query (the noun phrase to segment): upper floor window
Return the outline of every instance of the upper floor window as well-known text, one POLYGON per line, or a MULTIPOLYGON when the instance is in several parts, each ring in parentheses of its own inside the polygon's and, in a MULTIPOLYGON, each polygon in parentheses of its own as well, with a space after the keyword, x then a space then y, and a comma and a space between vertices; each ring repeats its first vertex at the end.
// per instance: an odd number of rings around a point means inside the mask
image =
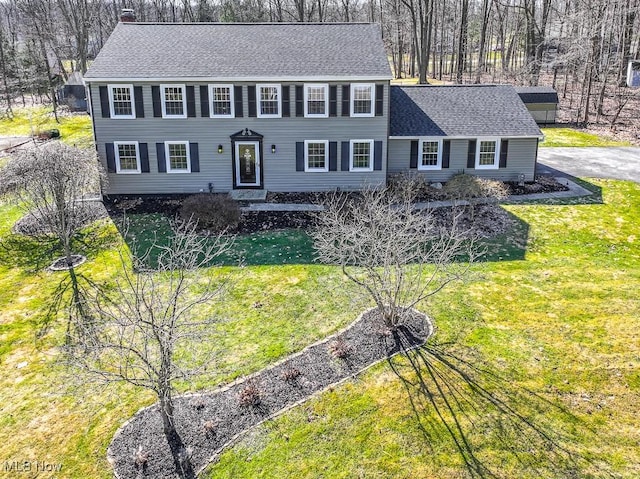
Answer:
POLYGON ((498 139, 482 139, 477 141, 476 160, 475 168, 480 169, 497 169, 499 166, 499 143, 498 139))
POLYGON ((307 140, 303 143, 305 144, 305 172, 328 172, 328 141, 324 140, 307 140))
POLYGON ((116 172, 122 174, 132 174, 141 173, 141 168, 139 152, 138 142, 114 142, 114 147, 116 172))
POLYGON ((178 141, 172 142, 167 141, 165 144, 165 156, 167 164, 167 169, 165 170, 169 173, 191 173, 190 162, 189 142, 178 141))
POLYGON ((305 111, 304 113, 306 117, 328 117, 328 84, 307 84, 304 91, 305 99, 305 111))
POLYGON ((258 108, 257 117, 272 117, 277 118, 281 117, 281 85, 277 84, 263 84, 258 86, 258 108))
POLYGON ((351 85, 351 117, 370 117, 374 116, 375 84, 364 84, 356 83, 351 85))
POLYGON ((233 85, 221 84, 216 84, 214 85, 209 85, 209 91, 212 104, 210 115, 211 118, 218 117, 234 117, 234 92, 233 85))
POLYGON ((109 96, 110 114, 111 118, 124 118, 128 119, 135 118, 134 90, 132 85, 108 85, 109 96))
POLYGON ((437 139, 426 139, 420 141, 420 150, 421 154, 420 161, 418 165, 418 169, 427 170, 436 170, 441 168, 442 153, 441 148, 441 141, 437 139))
POLYGON ((373 171, 373 156, 374 140, 350 140, 350 171, 373 171))
POLYGON ((161 92, 162 114, 162 118, 187 118, 185 87, 184 85, 161 85, 161 92))

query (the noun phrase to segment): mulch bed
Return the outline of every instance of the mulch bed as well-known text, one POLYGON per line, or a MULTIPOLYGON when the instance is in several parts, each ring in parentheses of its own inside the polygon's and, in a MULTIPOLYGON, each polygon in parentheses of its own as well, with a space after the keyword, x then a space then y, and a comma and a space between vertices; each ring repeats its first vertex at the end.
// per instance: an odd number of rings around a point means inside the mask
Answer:
MULTIPOLYGON (((184 444, 190 449, 193 470, 200 471, 216 459, 221 449, 234 443, 240 435, 260 423, 306 400, 314 394, 357 374, 371 365, 395 354, 422 345, 434 330, 427 316, 415 311, 408 311, 402 326, 392 331, 386 327, 376 310, 372 309, 366 312, 345 330, 305 349, 268 368, 219 390, 202 394, 181 396, 174 399, 176 426, 184 444)), ((108 456, 117 477, 123 479, 176 477, 175 467, 170 450, 164 435, 157 405, 140 411, 117 432, 108 450, 108 456), (137 451, 148 458, 142 473, 134 458, 137 451)))

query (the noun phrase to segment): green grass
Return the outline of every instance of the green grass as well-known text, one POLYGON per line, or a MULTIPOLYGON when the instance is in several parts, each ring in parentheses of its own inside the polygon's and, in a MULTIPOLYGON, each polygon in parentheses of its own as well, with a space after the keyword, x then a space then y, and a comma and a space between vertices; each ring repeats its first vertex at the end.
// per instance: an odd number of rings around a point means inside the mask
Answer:
MULTIPOLYGON (((259 428, 226 453, 206 476, 211 478, 296 477, 354 478, 468 477, 466 462, 498 472, 501 477, 639 477, 640 457, 637 411, 640 407, 640 344, 638 340, 640 273, 640 185, 594 179, 595 190, 601 189, 602 200, 584 204, 544 204, 504 206, 518 221, 517 230, 492 244, 490 261, 480 264, 470 282, 452 287, 420 307, 434 317, 438 331, 424 358, 414 357, 415 367, 402 358, 377 366, 359 378, 322 395, 259 428), (419 375, 431 395, 417 387, 419 375), (449 408, 437 386, 448 392, 449 408), (527 420, 546 435, 542 436, 526 425, 527 420)), ((64 325, 60 321, 40 340, 36 335, 52 294, 65 273, 51 273, 42 268, 55 254, 9 234, 18 213, 14 207, 0 204, 0 342, 0 459, 36 459, 63 463, 62 477, 76 479, 112 477, 104 453, 116 429, 139 408, 153 402, 151 395, 120 386, 117 397, 99 392, 76 397, 67 394, 66 377, 56 359, 64 325)), ((353 303, 347 284, 336 268, 309 263, 309 243, 299 232, 267 233, 240 238, 238 249, 248 257, 262 251, 261 265, 222 268, 236 283, 225 305, 211 305, 210 313, 226 318, 219 325, 221 355, 211 376, 191 387, 212 387, 266 366, 351 322, 363 305, 353 303)), ((100 282, 114 278, 122 241, 113 223, 105 222, 86 230, 81 250, 91 259, 78 270, 100 282)), ((140 218, 136 232, 160 226, 152 217, 140 218)))
POLYGON ((571 128, 551 127, 547 128, 541 128, 544 135, 544 141, 540 143, 540 147, 605 147, 628 146, 632 146, 628 141, 619 141, 614 139, 602 137, 585 131, 571 128))
POLYGON ((14 109, 14 116, 12 119, 6 118, 0 118, 0 131, 3 136, 30 136, 40 131, 52 129, 59 129, 62 140, 70 144, 80 147, 90 147, 93 143, 93 136, 90 116, 85 113, 65 113, 59 115, 60 123, 56 122, 51 107, 30 107, 28 108, 14 109))

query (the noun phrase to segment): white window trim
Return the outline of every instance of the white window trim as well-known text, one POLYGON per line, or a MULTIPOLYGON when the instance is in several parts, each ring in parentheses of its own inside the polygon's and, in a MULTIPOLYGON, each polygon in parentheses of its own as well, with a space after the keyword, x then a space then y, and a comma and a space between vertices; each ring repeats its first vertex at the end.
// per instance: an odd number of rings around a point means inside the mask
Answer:
POLYGON ((485 137, 481 138, 477 138, 476 141, 475 169, 488 170, 499 169, 500 148, 501 144, 501 139, 496 137, 485 137), (496 146, 495 148, 494 161, 492 165, 479 165, 480 157, 480 146, 483 141, 485 142, 490 141, 494 142, 496 146))
POLYGON ((352 83, 350 86, 350 117, 375 117, 375 83, 352 83), (371 113, 354 113, 355 89, 356 87, 360 87, 363 86, 369 86, 371 93, 371 113))
POLYGON ((210 118, 235 118, 235 107, 234 88, 234 84, 208 84, 209 92, 209 98, 210 118), (214 97, 213 92, 214 88, 228 88, 230 93, 230 114, 214 114, 213 111, 214 97))
POLYGON ((166 172, 169 173, 181 174, 182 173, 191 173, 190 146, 188 141, 165 141, 164 144, 165 150, 166 172), (187 169, 172 169, 170 163, 169 146, 174 144, 180 144, 185 145, 186 149, 187 165, 187 169))
POLYGON ((180 118, 187 118, 187 109, 186 92, 186 88, 185 84, 162 84, 160 86, 161 100, 162 118, 173 119, 180 118), (183 115, 170 115, 166 113, 166 88, 182 88, 183 115))
POLYGON ((329 172, 329 140, 304 140, 304 172, 329 172), (321 143, 325 145, 325 168, 309 167, 308 164, 308 159, 309 161, 308 152, 308 145, 312 143, 321 143))
POLYGON ((374 154, 375 156, 374 147, 374 139, 354 139, 350 141, 349 169, 349 171, 354 172, 367 172, 374 171, 374 154), (354 143, 370 143, 370 150, 369 167, 365 168, 353 166, 354 154, 354 143))
POLYGON ((441 170, 442 168, 443 142, 443 138, 433 137, 427 137, 419 139, 418 152, 418 164, 417 166, 418 170, 441 170), (438 142, 437 165, 422 165, 423 157, 423 146, 425 142, 438 142))
POLYGON ((329 118, 329 84, 304 84, 304 117, 313 118, 329 118), (313 114, 308 112, 308 94, 310 88, 323 88, 324 93, 325 114, 313 114))
POLYGON ((140 150, 138 141, 119 141, 121 142, 114 141, 114 152, 116 171, 117 174, 141 174, 141 169, 140 150), (121 169, 120 164, 119 145, 135 145, 136 153, 136 160, 137 168, 136 170, 126 169, 121 169))
POLYGON ((136 117, 135 104, 134 89, 132 84, 108 84, 109 105, 110 113, 110 118, 119 119, 135 119, 136 117), (130 92, 131 102, 131 115, 116 115, 114 111, 114 106, 113 89, 116 88, 128 88, 130 92))
POLYGON ((268 84, 256 84, 256 100, 257 118, 282 118, 282 89, 281 84, 270 83, 268 84), (261 89, 266 87, 274 87, 277 89, 278 103, 278 114, 261 114, 261 89))

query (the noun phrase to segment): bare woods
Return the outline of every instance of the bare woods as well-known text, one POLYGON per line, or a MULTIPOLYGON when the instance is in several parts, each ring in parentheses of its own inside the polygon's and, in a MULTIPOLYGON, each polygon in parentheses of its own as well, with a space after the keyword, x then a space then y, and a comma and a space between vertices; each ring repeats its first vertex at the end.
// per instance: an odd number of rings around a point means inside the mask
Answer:
POLYGON ((119 20, 121 8, 133 8, 138 22, 343 22, 364 21, 381 23, 384 40, 396 78, 417 77, 422 84, 432 79, 457 83, 491 82, 553 86, 560 92, 564 106, 571 111, 567 120, 577 123, 604 122, 612 126, 625 118, 620 114, 638 100, 638 91, 624 87, 628 60, 640 58, 640 0, 152 0, 0 0, 0 114, 11 115, 11 106, 29 103, 30 99, 52 101, 54 88, 74 71, 84 72, 119 20))

